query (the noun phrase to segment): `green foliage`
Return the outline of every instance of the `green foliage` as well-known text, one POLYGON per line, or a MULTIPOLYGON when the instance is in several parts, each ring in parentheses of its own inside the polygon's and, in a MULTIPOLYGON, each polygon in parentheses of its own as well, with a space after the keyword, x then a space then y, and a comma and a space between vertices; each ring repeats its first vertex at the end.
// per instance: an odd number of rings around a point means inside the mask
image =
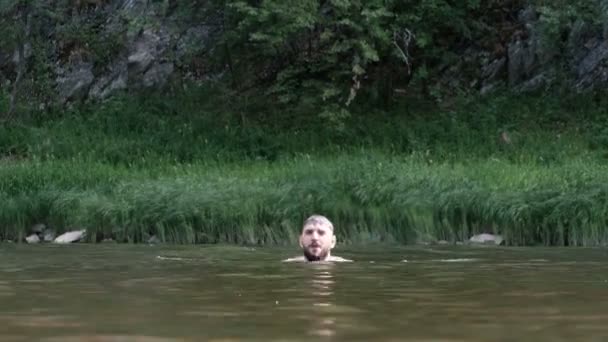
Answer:
POLYGON ((430 163, 419 155, 389 156, 373 149, 357 153, 328 158, 304 156, 276 163, 195 163, 179 167, 159 161, 144 168, 115 166, 84 160, 6 163, 0 163, 0 198, 4 204, 0 209, 0 239, 23 239, 31 225, 43 222, 60 233, 72 227, 85 227, 92 242, 112 238, 121 242, 145 242, 153 234, 165 242, 184 243, 288 244, 295 242, 300 223, 310 212, 321 212, 331 217, 340 231, 340 237, 345 243, 371 239, 408 243, 443 240, 464 241, 474 234, 484 232, 501 233, 509 245, 551 245, 594 246, 607 245, 608 194, 606 165, 583 154, 560 165, 539 165, 534 160, 514 163, 499 158, 448 163, 430 163))
POLYGON ((539 13, 539 26, 541 31, 542 41, 546 48, 555 51, 564 48, 567 43, 566 37, 573 28, 576 23, 584 23, 597 30, 601 29, 602 24, 608 16, 608 3, 603 0, 575 1, 558 0, 556 1, 546 1, 536 0, 537 5, 536 8, 539 13))
POLYGON ((225 48, 219 51, 231 68, 231 75, 235 86, 240 92, 253 91, 289 108, 297 107, 311 113, 316 113, 341 127, 339 122, 349 117, 355 103, 386 107, 391 105, 394 87, 406 87, 413 79, 422 84, 458 59, 455 47, 466 42, 473 44, 484 39, 491 33, 492 10, 506 6, 518 6, 515 0, 506 3, 496 2, 430 0, 389 1, 373 0, 368 1, 348 0, 318 1, 250 1, 234 0, 225 2, 226 28, 222 43, 225 48))
POLYGON ((126 47, 126 26, 114 31, 108 31, 105 25, 108 18, 106 13, 100 12, 95 12, 89 15, 73 16, 67 17, 57 23, 56 39, 58 40, 63 48, 61 52, 64 56, 64 62, 70 58, 69 54, 77 54, 85 61, 90 61, 94 63, 96 71, 102 70, 126 47))
POLYGON ((250 121, 243 124, 239 113, 214 101, 222 92, 209 88, 187 93, 118 98, 89 108, 85 113, 69 112, 54 120, 43 119, 33 126, 0 126, 0 230, 0 239, 20 239, 34 223, 45 223, 61 232, 74 226, 88 229, 92 241, 110 237, 120 241, 141 242, 153 234, 165 241, 181 243, 230 242, 252 244, 280 244, 293 242, 302 218, 312 212, 323 212, 333 218, 346 241, 374 240, 408 242, 441 240, 461 241, 480 231, 503 233, 509 244, 606 245, 607 196, 604 133, 606 112, 603 99, 577 97, 560 99, 509 97, 471 99, 451 111, 403 106, 391 112, 360 110, 343 119, 341 131, 330 130, 321 119, 314 125, 277 125, 284 112, 270 113, 266 123, 250 121), (498 139, 502 131, 508 131, 513 142, 506 144, 498 139))

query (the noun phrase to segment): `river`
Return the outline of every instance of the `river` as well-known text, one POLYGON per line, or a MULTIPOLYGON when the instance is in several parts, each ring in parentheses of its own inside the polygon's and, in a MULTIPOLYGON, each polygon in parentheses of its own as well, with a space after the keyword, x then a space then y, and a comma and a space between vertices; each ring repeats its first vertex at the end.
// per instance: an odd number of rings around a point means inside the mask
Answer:
POLYGON ((294 341, 317 340, 340 341, 366 340, 383 341, 582 341, 608 340, 608 250, 598 248, 539 248, 448 246, 350 246, 338 248, 333 254, 354 259, 353 263, 322 264, 284 263, 280 260, 299 254, 297 249, 270 247, 127 245, 108 244, 32 245, 2 243, 0 249, 0 341, 294 341))

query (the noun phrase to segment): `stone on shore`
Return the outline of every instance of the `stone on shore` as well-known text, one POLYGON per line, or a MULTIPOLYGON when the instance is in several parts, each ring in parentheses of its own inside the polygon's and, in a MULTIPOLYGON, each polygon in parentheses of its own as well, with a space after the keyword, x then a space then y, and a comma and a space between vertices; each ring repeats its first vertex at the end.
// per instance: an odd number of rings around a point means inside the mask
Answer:
POLYGON ((64 244, 71 243, 79 241, 84 238, 86 234, 86 230, 76 230, 78 231, 73 231, 67 232, 57 237, 54 241, 54 243, 62 243, 64 244))
POLYGON ((472 236, 469 240, 470 243, 483 244, 491 244, 500 245, 504 240, 502 236, 501 235, 497 235, 485 233, 481 234, 480 234, 472 236))
POLYGON ((33 234, 27 237, 26 238, 26 242, 30 244, 40 243, 40 239, 38 235, 37 234, 33 234))

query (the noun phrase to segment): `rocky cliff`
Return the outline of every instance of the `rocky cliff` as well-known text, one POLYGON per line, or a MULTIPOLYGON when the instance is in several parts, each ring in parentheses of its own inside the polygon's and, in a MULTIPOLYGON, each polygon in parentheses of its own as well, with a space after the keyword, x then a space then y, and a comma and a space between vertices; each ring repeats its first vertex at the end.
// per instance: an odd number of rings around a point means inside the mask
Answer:
MULTIPOLYGON (((203 82, 215 74, 207 68, 207 53, 214 48, 215 39, 221 32, 221 14, 201 11, 201 15, 196 20, 184 21, 183 12, 176 11, 172 1, 132 0, 78 1, 78 8, 71 13, 67 21, 77 23, 95 20, 99 23, 89 35, 97 37, 90 42, 65 38, 57 33, 57 29, 49 24, 48 35, 50 49, 47 55, 50 60, 52 88, 61 103, 77 100, 103 100, 120 91, 135 91, 152 88, 161 88, 173 79, 189 79, 203 82), (101 36, 113 50, 98 44, 101 36)), ((602 30, 582 20, 576 21, 568 31, 559 36, 563 44, 546 44, 539 29, 540 14, 531 7, 520 9, 513 31, 503 42, 497 42, 499 48, 494 51, 486 51, 473 45, 460 49, 460 61, 447 68, 436 82, 444 87, 464 87, 487 93, 501 85, 522 91, 536 90, 559 83, 577 91, 606 87, 608 83, 608 39, 602 30)), ((0 64, 4 86, 11 86, 19 61, 19 53, 12 51, 0 51, 0 64)), ((26 45, 24 56, 29 59, 36 57, 31 46, 26 45)))

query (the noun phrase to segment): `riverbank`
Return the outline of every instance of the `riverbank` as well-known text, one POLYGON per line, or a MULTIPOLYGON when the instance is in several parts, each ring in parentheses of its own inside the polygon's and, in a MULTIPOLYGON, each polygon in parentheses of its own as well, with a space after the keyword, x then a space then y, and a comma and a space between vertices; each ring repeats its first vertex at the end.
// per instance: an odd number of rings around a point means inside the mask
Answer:
POLYGON ((501 158, 436 163, 419 156, 388 156, 375 151, 364 151, 358 154, 324 157, 303 157, 281 162, 248 162, 216 165, 200 164, 160 166, 154 169, 110 166, 100 163, 79 161, 5 162, 0 169, 3 207, 0 211, 0 232, 3 239, 23 239, 33 224, 44 223, 59 230, 86 229, 89 240, 98 241, 109 238, 121 242, 146 242, 153 234, 163 241, 181 243, 216 243, 279 244, 293 242, 304 215, 315 212, 326 213, 335 223, 344 242, 365 240, 410 243, 441 240, 462 241, 479 232, 500 233, 509 244, 603 245, 608 237, 605 221, 608 216, 608 166, 583 155, 556 165, 543 165, 533 162, 515 164, 501 158))
MULTIPOLYGON (((556 102, 538 99, 504 106, 497 100, 455 110, 401 112, 397 117, 388 112, 350 119, 342 129, 299 125, 289 130, 289 123, 227 125, 220 129, 221 118, 209 114, 195 116, 195 111, 158 102, 132 102, 127 106, 107 105, 85 115, 69 115, 19 126, 3 127, 3 158, 0 163, 0 240, 23 241, 36 224, 44 224, 59 233, 86 228, 88 241, 146 242, 153 236, 170 243, 286 244, 295 241, 302 219, 313 212, 322 213, 333 219, 343 243, 369 241, 411 243, 445 241, 456 243, 482 232, 502 234, 507 245, 548 245, 591 246, 608 244, 608 166, 598 121, 579 121, 585 108, 573 106, 554 113, 556 102), (598 129, 581 130, 591 123, 598 129)), ((584 112, 589 117, 599 113, 584 112)))

